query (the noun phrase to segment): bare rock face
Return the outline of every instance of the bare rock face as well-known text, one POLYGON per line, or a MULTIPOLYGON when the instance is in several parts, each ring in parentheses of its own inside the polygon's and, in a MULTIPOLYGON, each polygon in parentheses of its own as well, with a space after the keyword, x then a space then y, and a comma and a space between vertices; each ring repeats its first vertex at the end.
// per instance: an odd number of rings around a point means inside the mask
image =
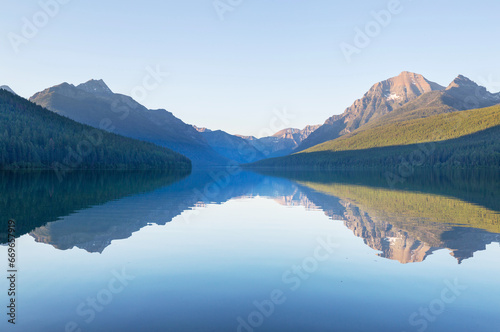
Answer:
POLYGON ((284 129, 278 132, 271 137, 275 137, 285 139, 292 139, 299 143, 303 141, 305 139, 313 132, 321 126, 322 125, 309 125, 302 129, 302 130, 295 128, 290 128, 284 129))
POLYGON ((209 129, 204 127, 198 127, 195 125, 193 125, 193 128, 199 132, 202 133, 207 132, 211 132, 213 131, 209 129))
POLYGON ((113 94, 112 90, 108 87, 102 79, 98 80, 91 79, 85 83, 80 84, 76 87, 89 93, 102 94, 113 94))
POLYGON ((398 76, 375 84, 371 88, 362 98, 355 101, 353 105, 346 110, 342 119, 346 127, 341 134, 350 132, 358 128, 362 125, 399 107, 427 92, 444 89, 444 87, 429 81, 421 75, 404 71, 398 76))
POLYGON ((301 138, 304 139, 305 139, 322 125, 308 125, 300 132, 301 134, 301 138))

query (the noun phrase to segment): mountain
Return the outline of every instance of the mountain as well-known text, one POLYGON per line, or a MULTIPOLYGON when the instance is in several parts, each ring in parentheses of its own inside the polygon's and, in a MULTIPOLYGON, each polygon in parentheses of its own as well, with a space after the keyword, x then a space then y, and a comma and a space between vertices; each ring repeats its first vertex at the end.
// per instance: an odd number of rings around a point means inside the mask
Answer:
POLYGON ((445 90, 428 92, 385 115, 380 117, 361 127, 355 131, 344 136, 354 135, 362 131, 400 121, 429 117, 435 115, 469 109, 490 107, 500 103, 500 93, 493 94, 488 92, 484 87, 478 85, 460 74, 445 90))
POLYGON ((407 120, 382 122, 377 125, 374 124, 334 140, 323 143, 296 154, 280 158, 264 160, 253 164, 254 167, 275 167, 325 169, 368 167, 398 168, 405 167, 407 172, 415 167, 426 166, 494 167, 500 167, 500 104, 488 108, 439 114, 426 117, 419 117, 407 120))
POLYGON ((384 115, 352 132, 342 136, 335 140, 318 145, 306 150, 308 152, 328 150, 333 151, 358 149, 397 145, 403 145, 434 141, 441 141, 467 135, 487 129, 498 124, 498 108, 486 108, 500 103, 500 94, 491 94, 487 90, 461 75, 460 75, 444 90, 427 93, 388 114, 384 115), (475 112, 470 112, 461 114, 455 113, 449 116, 445 115, 427 120, 425 118, 433 116, 465 110, 471 105, 478 105, 483 108, 475 112))
POLYGON ((207 128, 202 127, 198 127, 195 125, 193 125, 193 128, 199 132, 202 133, 206 132, 210 132, 213 131, 207 128))
POLYGON ((451 82, 444 92, 445 96, 451 98, 447 101, 449 105, 459 110, 464 110, 476 108, 480 108, 492 106, 500 103, 500 93, 495 94, 488 92, 486 88, 479 85, 466 77, 460 75, 451 82))
POLYGON ((217 130, 213 131, 206 128, 200 128, 193 126, 203 137, 213 150, 226 158, 234 161, 240 164, 249 163, 266 158, 264 154, 258 150, 246 140, 237 136, 229 134, 221 130, 217 130))
POLYGON ((0 85, 0 90, 4 90, 16 95, 17 95, 10 87, 6 85, 2 85, 1 87, 0 85))
POLYGON ((112 95, 113 93, 111 90, 105 83, 102 79, 98 80, 93 79, 85 83, 83 83, 77 86, 78 89, 80 89, 89 93, 105 95, 112 95))
POLYGON ((213 130, 193 126, 203 137, 207 141, 211 148, 221 155, 242 164, 255 162, 263 159, 288 155, 306 138, 315 130, 320 126, 316 126, 308 126, 302 130, 298 129, 290 128, 282 130, 271 136, 258 139, 253 136, 232 135, 220 130, 213 130))
POLYGON ((308 125, 303 129, 301 130, 293 128, 288 128, 280 131, 273 135, 271 136, 273 137, 285 139, 291 139, 298 143, 299 143, 305 139, 313 132, 321 126, 319 125, 308 125))
POLYGON ((149 143, 131 139, 81 124, 36 105, 25 99, 4 90, 0 90, 0 169, 34 168, 53 169, 60 174, 67 174, 70 170, 79 169, 155 169, 172 170, 176 169, 191 170, 191 162, 185 157, 171 150, 149 143))
MULTIPOLYGON (((416 144, 439 142, 440 152, 448 155, 436 161, 429 157, 424 163, 428 165, 462 163, 466 166, 488 165, 495 166, 497 150, 499 106, 491 107, 500 103, 500 93, 493 94, 460 74, 448 87, 442 90, 429 91, 386 114, 378 116, 360 127, 337 138, 300 151, 301 156, 290 156, 291 159, 272 160, 258 164, 259 166, 282 165, 304 167, 336 168, 378 166, 394 167, 412 153, 411 149, 420 149, 416 144), (465 112, 470 105, 476 105, 483 108, 465 112), (466 156, 464 150, 470 152, 473 156, 466 156), (463 147, 463 151, 457 151, 458 146, 463 147), (471 150, 474 145, 478 150, 471 150)), ((344 124, 337 120, 337 125, 344 124)))
POLYGON ((399 75, 375 84, 366 92, 362 98, 357 100, 340 115, 335 115, 326 120, 324 124, 310 135, 307 139, 302 142, 296 151, 301 151, 313 146, 339 137, 345 134, 353 131, 367 123, 396 109, 415 99, 425 93, 433 91, 440 91, 446 89, 436 83, 430 81, 421 75, 405 71, 399 75))
POLYGON ((109 88, 102 80, 91 80, 77 86, 65 83, 46 89, 32 96, 31 101, 56 113, 62 115, 78 122, 136 139, 153 143, 173 150, 185 155, 192 160, 193 166, 214 165, 222 165, 230 162, 211 148, 198 131, 191 126, 185 123, 164 109, 150 110, 140 104, 130 97, 125 95, 114 93, 109 88))
POLYGON ((271 136, 258 139, 252 136, 238 136, 246 140, 265 156, 267 158, 279 157, 287 155, 291 153, 308 137, 321 126, 319 125, 310 125, 301 130, 294 128, 288 128, 280 131, 271 136))

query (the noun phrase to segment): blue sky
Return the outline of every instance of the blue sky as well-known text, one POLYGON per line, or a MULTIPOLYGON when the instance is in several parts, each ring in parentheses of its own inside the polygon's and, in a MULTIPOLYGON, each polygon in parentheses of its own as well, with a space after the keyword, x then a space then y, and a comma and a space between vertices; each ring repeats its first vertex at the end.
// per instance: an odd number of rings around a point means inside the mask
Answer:
MULTIPOLYGON (((1 46, 0 85, 6 84, 26 98, 50 86, 66 82, 77 84, 93 78, 102 78, 113 91, 129 95, 142 85, 150 67, 169 73, 150 89, 140 101, 149 108, 165 108, 186 122, 214 129, 222 129, 234 134, 259 135, 277 127, 303 127, 308 124, 319 124, 332 115, 341 113, 376 82, 396 75, 405 70, 421 73, 430 80, 446 85, 460 73, 496 92, 500 90, 499 42, 500 28, 500 1, 459 1, 401 0, 385 25, 370 25, 374 20, 372 13, 393 8, 391 1, 368 0, 360 1, 220 0, 232 9, 223 13, 224 21, 215 9, 213 0, 131 1, 62 0, 56 13, 45 20, 39 0, 5 1, 0 14, 1 46), (365 30, 368 26, 373 28, 368 46, 359 47, 348 63, 339 46, 344 42, 354 46, 355 29, 365 30), (24 18, 41 26, 20 44, 16 53, 11 41, 13 34, 23 37, 24 18), (291 115, 286 121, 276 121, 276 112, 284 110, 291 115)), ((43 4, 58 0, 41 0, 43 4)))

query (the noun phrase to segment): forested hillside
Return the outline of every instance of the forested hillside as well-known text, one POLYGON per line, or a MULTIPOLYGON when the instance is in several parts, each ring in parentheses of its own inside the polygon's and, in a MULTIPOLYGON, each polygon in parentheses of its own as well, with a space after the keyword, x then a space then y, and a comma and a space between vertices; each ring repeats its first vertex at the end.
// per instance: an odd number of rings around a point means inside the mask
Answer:
POLYGON ((192 167, 190 160, 184 156, 168 149, 149 143, 128 138, 83 125, 47 110, 9 92, 0 89, 0 169, 35 168, 85 169, 181 169, 188 170, 192 167))
POLYGON ((398 168, 404 166, 408 169, 423 166, 490 167, 500 167, 500 105, 476 110, 460 111, 404 121, 392 122, 350 134, 314 147, 300 153, 280 158, 264 160, 251 165, 255 167, 279 167, 293 169, 334 169, 375 167, 380 168, 398 168))
POLYGON ((367 129, 361 128, 354 132, 343 136, 339 138, 313 147, 304 151, 304 153, 321 151, 335 151, 356 150, 377 147, 403 145, 427 142, 448 140, 475 133, 496 126, 500 125, 500 105, 482 109, 458 112, 447 113, 425 118, 420 118, 402 121, 385 121, 384 125, 375 126, 367 129))
POLYGON ((195 166, 205 167, 209 165, 228 165, 230 161, 213 150, 201 135, 191 126, 164 109, 149 109, 139 103, 131 97, 113 92, 102 80, 91 80, 77 86, 65 83, 44 90, 29 98, 32 102, 58 114, 83 124, 97 128, 101 128, 102 119, 107 119, 112 122, 113 132, 126 137, 152 143, 170 149, 188 157, 195 166))

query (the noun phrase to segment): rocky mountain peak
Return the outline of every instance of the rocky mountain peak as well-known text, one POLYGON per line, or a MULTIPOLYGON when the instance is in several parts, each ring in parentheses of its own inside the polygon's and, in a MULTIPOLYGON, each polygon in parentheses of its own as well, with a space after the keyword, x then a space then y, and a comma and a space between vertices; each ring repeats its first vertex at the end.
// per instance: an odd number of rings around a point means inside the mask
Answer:
POLYGON ((477 84, 477 83, 462 75, 458 75, 449 85, 446 89, 446 94, 454 98, 453 107, 459 110, 473 109, 492 106, 500 103, 500 93, 495 94, 488 92, 486 88, 477 84))
POLYGON ((462 75, 458 75, 449 85, 446 89, 446 90, 450 90, 454 88, 474 88, 479 87, 479 85, 475 83, 475 82, 466 77, 462 75))
POLYGON ((363 97, 357 100, 341 114, 334 115, 325 121, 323 125, 312 133, 301 145, 297 151, 300 151, 321 143, 337 138, 342 135, 352 132, 361 126, 386 114, 397 108, 398 108, 415 99, 425 93, 437 90, 440 91, 446 89, 442 86, 428 80, 422 75, 406 71, 402 71, 399 75, 374 84, 364 95, 363 97))
POLYGON ((378 86, 382 88, 387 95, 387 91, 391 93, 387 98, 388 101, 395 101, 399 99, 405 99, 408 97, 412 98, 415 95, 419 95, 428 92, 438 90, 444 90, 444 87, 436 83, 429 81, 422 75, 406 71, 402 71, 399 75, 378 83, 373 86, 372 89, 377 90, 378 86))
POLYGON ((300 132, 304 135, 308 136, 322 125, 317 124, 319 125, 308 125, 300 132))
POLYGON ((193 128, 197 131, 201 133, 207 132, 211 132, 213 131, 209 129, 204 127, 197 127, 196 125, 192 125, 193 128))
POLYGON ((112 90, 108 87, 102 79, 97 80, 93 79, 90 80, 77 86, 78 89, 83 90, 89 93, 100 94, 113 94, 112 90))
POLYGON ((300 130, 295 128, 287 128, 282 130, 281 130, 274 134, 273 137, 281 137, 286 138, 291 136, 291 135, 300 133, 300 130))
MULTIPOLYGON (((422 75, 406 71, 402 71, 399 75, 377 83, 373 85, 367 93, 360 99, 356 100, 352 106, 347 109, 342 116, 343 120, 346 125, 346 130, 340 134, 349 132, 368 122, 373 119, 383 115, 403 105, 425 93, 437 90, 444 90, 444 87, 428 80, 422 75)), ((338 120, 338 117, 331 119, 327 124, 338 120)))

